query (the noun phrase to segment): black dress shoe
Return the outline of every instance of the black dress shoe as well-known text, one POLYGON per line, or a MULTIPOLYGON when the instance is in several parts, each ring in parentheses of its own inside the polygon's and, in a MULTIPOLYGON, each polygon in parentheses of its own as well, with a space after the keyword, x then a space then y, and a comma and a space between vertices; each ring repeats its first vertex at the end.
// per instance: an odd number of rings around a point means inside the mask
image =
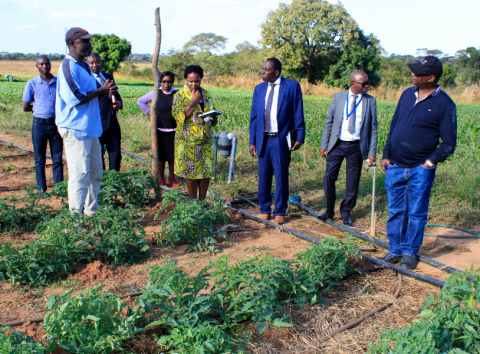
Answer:
POLYGON ((400 267, 407 269, 415 269, 418 263, 418 257, 415 255, 410 255, 404 254, 406 255, 402 255, 401 264, 400 262, 400 267))
POLYGON ((353 226, 353 223, 350 217, 348 216, 342 216, 343 223, 348 226, 353 226))
POLYGON ((387 263, 395 264, 401 261, 402 260, 402 256, 397 256, 390 253, 388 253, 383 257, 379 257, 378 259, 387 263))
POLYGON ((333 215, 328 215, 326 211, 321 214, 316 216, 319 219, 323 221, 325 221, 329 218, 333 218, 333 215))

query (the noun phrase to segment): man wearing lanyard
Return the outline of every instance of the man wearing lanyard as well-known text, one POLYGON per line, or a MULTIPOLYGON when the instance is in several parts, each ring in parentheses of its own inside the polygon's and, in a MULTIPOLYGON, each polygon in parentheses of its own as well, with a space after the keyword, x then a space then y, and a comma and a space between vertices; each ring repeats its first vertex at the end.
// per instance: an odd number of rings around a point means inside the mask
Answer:
POLYGON ((342 162, 346 159, 346 184, 345 197, 340 206, 340 212, 344 225, 353 226, 350 214, 356 203, 363 160, 368 158, 371 163, 375 162, 377 143, 377 125, 376 102, 375 98, 367 94, 370 82, 365 72, 358 70, 351 73, 350 78, 350 90, 334 94, 324 125, 320 147, 321 156, 327 160, 326 172, 324 178, 324 189, 326 204, 326 211, 317 217, 325 221, 328 217, 333 219, 336 195, 335 183, 337 179, 342 162))
MULTIPOLYGON (((116 112, 124 107, 120 94, 117 93, 114 99, 108 95, 99 98, 99 104, 102 121, 102 125, 103 133, 99 140, 102 148, 102 157, 104 154, 104 147, 106 146, 109 158, 109 170, 120 170, 121 156, 121 131, 116 112)), ((113 75, 101 71, 102 67, 102 63, 99 54, 93 52, 90 56, 86 58, 87 63, 89 64, 97 81, 97 87, 101 87, 107 80, 114 82, 113 75)), ((103 168, 105 171, 105 163, 102 158, 103 168)))
POLYGON ((57 80, 51 73, 51 64, 48 56, 39 56, 36 62, 36 66, 40 74, 39 76, 27 82, 22 100, 24 112, 33 112, 32 137, 32 141, 34 149, 36 178, 37 184, 40 187, 39 192, 45 192, 47 188, 45 169, 47 141, 50 146, 50 153, 52 157, 52 168, 54 183, 56 184, 63 181, 63 163, 62 159, 63 147, 63 138, 59 135, 55 121, 55 103, 57 80))

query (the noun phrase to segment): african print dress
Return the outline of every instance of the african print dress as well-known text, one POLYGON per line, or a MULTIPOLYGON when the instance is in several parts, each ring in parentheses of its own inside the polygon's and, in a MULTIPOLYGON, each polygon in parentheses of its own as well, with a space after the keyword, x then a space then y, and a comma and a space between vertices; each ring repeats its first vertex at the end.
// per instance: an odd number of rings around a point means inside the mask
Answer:
MULTIPOLYGON (((177 176, 188 179, 195 179, 212 178, 214 167, 213 156, 213 126, 211 121, 207 122, 197 116, 203 113, 202 108, 198 102, 190 118, 185 118, 184 109, 192 99, 192 94, 186 84, 183 89, 179 90, 175 95, 173 100, 172 113, 177 123, 177 128, 175 136, 175 154, 174 171, 177 176)), ((211 97, 207 91, 201 88, 204 102, 204 112, 214 110, 211 97)))

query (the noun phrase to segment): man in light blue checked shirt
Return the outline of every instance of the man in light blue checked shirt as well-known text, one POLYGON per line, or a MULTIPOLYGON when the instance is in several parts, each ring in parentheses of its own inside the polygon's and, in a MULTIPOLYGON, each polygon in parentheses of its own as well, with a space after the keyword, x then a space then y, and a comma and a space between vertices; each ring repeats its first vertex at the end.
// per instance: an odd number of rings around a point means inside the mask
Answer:
POLYGON ((92 53, 92 47, 90 40, 93 36, 83 29, 75 27, 69 30, 66 35, 66 42, 69 48, 69 54, 65 58, 59 68, 56 99, 56 121, 60 134, 64 140, 69 173, 68 192, 70 210, 93 216, 98 208, 98 196, 100 189, 103 172, 102 161, 102 150, 98 139, 103 133, 98 97, 106 95, 116 95, 117 87, 112 81, 107 80, 102 87, 97 88, 97 82, 89 66, 84 59, 92 53))
POLYGON ((32 136, 32 140, 34 151, 36 177, 37 185, 40 187, 39 192, 46 192, 47 186, 45 170, 47 141, 49 143, 52 162, 53 179, 55 184, 63 181, 63 162, 62 158, 63 150, 63 142, 62 138, 59 134, 55 122, 55 104, 57 80, 51 73, 51 64, 48 56, 39 56, 36 62, 36 66, 40 74, 35 78, 28 81, 22 99, 24 112, 33 112, 32 136))

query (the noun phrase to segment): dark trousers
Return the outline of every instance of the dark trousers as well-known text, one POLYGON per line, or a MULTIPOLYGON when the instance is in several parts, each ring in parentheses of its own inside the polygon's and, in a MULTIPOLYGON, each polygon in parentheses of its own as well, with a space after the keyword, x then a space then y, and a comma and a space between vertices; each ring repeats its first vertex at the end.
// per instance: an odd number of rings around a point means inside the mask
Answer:
POLYGON ((62 158, 63 148, 63 140, 59 133, 55 122, 55 118, 49 119, 34 118, 32 126, 32 141, 34 149, 34 153, 36 177, 37 184, 44 193, 47 189, 47 185, 46 181, 45 168, 47 141, 50 147, 50 153, 52 157, 52 169, 54 181, 55 184, 64 180, 63 171, 63 162, 62 158))
POLYGON ((281 151, 278 137, 269 137, 265 136, 264 145, 264 151, 258 156, 259 178, 259 185, 258 194, 261 214, 270 214, 272 198, 271 193, 273 175, 275 178, 276 186, 275 197, 275 208, 273 212, 274 216, 281 216, 285 215, 288 205, 289 191, 288 172, 291 156, 291 152, 285 153, 281 151))
POLYGON ((346 182, 345 199, 341 202, 340 212, 342 216, 349 216, 356 203, 363 159, 362 158, 359 142, 344 142, 339 140, 333 149, 328 154, 326 159, 327 163, 324 179, 324 189, 328 216, 333 217, 336 197, 336 191, 335 182, 337 181, 340 168, 344 158, 346 161, 346 182))
POLYGON ((99 139, 102 149, 102 158, 103 168, 105 171, 106 167, 103 158, 105 146, 109 156, 109 170, 115 170, 120 171, 121 158, 121 131, 120 126, 117 119, 112 119, 111 123, 109 128, 103 132, 102 136, 99 139))

